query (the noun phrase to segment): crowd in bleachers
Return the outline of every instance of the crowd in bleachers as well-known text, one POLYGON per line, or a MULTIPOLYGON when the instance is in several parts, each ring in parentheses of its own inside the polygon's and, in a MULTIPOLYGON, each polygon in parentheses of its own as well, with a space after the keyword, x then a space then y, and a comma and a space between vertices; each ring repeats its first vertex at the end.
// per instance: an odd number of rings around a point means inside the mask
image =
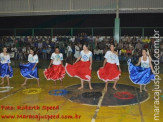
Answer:
MULTIPOLYGON (((132 58, 133 61, 137 61, 139 56, 141 55, 141 49, 145 48, 149 49, 151 56, 153 56, 154 50, 154 43, 155 39, 149 37, 141 38, 143 37, 130 36, 126 36, 126 35, 122 36, 119 43, 115 42, 113 38, 114 37, 106 36, 89 36, 88 37, 86 33, 82 33, 75 36, 53 36, 55 37, 47 36, 33 36, 35 37, 29 36, 15 36, 17 37, 11 36, 6 36, 0 37, 0 48, 4 47, 8 47, 8 53, 9 51, 12 55, 12 59, 13 58, 17 60, 26 60, 29 52, 29 50, 32 46, 37 51, 39 58, 45 60, 50 59, 51 53, 54 52, 54 48, 59 45, 60 51, 64 55, 64 59, 68 59, 72 60, 78 57, 80 50, 82 50, 82 46, 84 43, 88 43, 90 49, 93 53, 93 59, 96 60, 103 60, 103 57, 105 53, 109 48, 110 43, 114 43, 119 56, 120 61, 127 61, 128 58, 132 58)), ((163 62, 163 41, 160 41, 160 61, 163 62)))

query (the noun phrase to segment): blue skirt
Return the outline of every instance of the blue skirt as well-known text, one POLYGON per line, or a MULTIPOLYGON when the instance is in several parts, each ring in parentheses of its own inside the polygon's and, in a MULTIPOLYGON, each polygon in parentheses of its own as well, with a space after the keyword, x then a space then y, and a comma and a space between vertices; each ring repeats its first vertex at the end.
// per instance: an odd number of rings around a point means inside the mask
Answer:
POLYGON ((33 79, 34 78, 38 79, 39 78, 38 75, 38 70, 37 65, 33 71, 32 68, 34 67, 35 63, 28 63, 26 64, 22 64, 18 65, 20 66, 20 72, 22 76, 28 79, 33 79))
POLYGON ((153 73, 152 73, 150 68, 144 68, 140 66, 135 66, 131 63, 131 59, 129 59, 128 62, 128 67, 129 75, 130 79, 134 84, 145 85, 149 83, 150 83, 150 81, 155 79, 155 77, 153 73))
POLYGON ((8 63, 2 64, 1 62, 0 64, 0 77, 2 78, 7 77, 12 78, 13 76, 13 70, 11 66, 10 67, 10 71, 9 68, 8 63))

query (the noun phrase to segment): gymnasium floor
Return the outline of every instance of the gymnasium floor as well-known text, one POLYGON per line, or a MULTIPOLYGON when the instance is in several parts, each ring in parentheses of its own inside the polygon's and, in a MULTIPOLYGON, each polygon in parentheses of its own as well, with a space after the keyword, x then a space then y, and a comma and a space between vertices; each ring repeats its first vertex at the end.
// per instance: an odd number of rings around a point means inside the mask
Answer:
MULTIPOLYGON (((61 86, 59 81, 57 81, 57 85, 55 87, 53 81, 47 81, 43 74, 44 67, 39 69, 40 85, 41 91, 37 94, 24 94, 23 90, 31 88, 37 88, 37 80, 28 80, 26 87, 21 87, 22 82, 23 84, 24 78, 20 74, 19 68, 14 68, 14 77, 10 80, 10 84, 13 88, 8 92, 0 93, 0 106, 1 104, 0 113, 0 122, 38 122, 36 121, 45 122, 90 122, 94 120, 97 122, 154 122, 153 117, 154 112, 153 103, 153 93, 152 91, 154 83, 152 81, 147 87, 149 95, 147 99, 141 102, 137 101, 137 103, 131 105, 103 106, 100 102, 101 99, 106 100, 101 97, 103 96, 106 97, 106 93, 101 89, 102 96, 100 97, 97 105, 91 105, 80 103, 80 100, 76 102, 69 100, 63 96, 58 96, 50 95, 48 92, 51 90, 68 88, 68 87, 73 85, 80 84, 80 80, 76 78, 70 78, 67 73, 63 81, 63 85, 61 86), (53 119, 40 119, 42 120, 24 118, 24 119, 20 118, 16 118, 18 114, 19 115, 54 115, 59 116, 59 118, 53 119), (39 106, 40 110, 18 110, 16 106, 26 106, 24 105, 33 106, 39 106), (55 107, 55 110, 49 110, 49 111, 41 109, 44 105, 49 107, 52 106, 56 107, 59 106, 59 109, 55 107), (6 119, 2 118, 2 115, 15 115, 15 118, 15 119, 8 118, 6 119), (11 107, 16 108, 13 110, 2 110, 2 106, 11 106, 5 109, 12 109, 11 107)), ((119 84, 123 84, 136 87, 140 87, 138 85, 134 85, 129 79, 127 69, 127 65, 122 65, 122 74, 118 83, 117 88, 119 87, 119 84)), ((103 81, 99 80, 96 74, 96 71, 102 63, 94 63, 94 68, 92 72, 92 83, 103 83, 103 81)), ((99 90, 97 89, 92 90, 86 89, 80 90, 76 89, 72 89, 74 93, 79 94, 85 92, 85 91, 90 92, 95 92, 99 90)), ((163 120, 163 106, 161 103, 160 106, 160 121, 163 120)), ((45 62, 39 65, 48 66, 48 62, 45 62)), ((160 97, 160 101, 162 104, 163 97, 160 97)), ((163 78, 163 73, 161 73, 159 77, 163 78)), ((163 84, 161 81, 160 87, 163 88, 163 84)), ((8 84, 5 80, 5 86, 8 84)), ((139 93, 137 91, 136 98, 139 93)), ((83 98, 87 101, 87 98, 83 98)), ((88 84, 85 82, 86 86, 88 84)), ((109 84, 109 86, 111 85, 113 84, 109 84)), ((18 66, 13 66, 16 67, 18 66)), ((109 93, 109 88, 108 91, 109 93)), ((117 91, 112 91, 115 92, 117 91)))

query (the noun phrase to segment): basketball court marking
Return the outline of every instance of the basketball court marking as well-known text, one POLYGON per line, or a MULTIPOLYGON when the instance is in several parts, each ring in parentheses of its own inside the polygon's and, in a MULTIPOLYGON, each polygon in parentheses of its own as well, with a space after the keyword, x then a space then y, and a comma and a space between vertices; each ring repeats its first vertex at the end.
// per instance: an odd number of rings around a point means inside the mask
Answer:
POLYGON ((135 89, 136 97, 138 102, 136 103, 138 103, 139 111, 141 118, 141 122, 144 122, 143 113, 142 112, 141 105, 139 101, 138 95, 136 89, 137 88, 133 88, 135 89))
POLYGON ((104 96, 106 92, 104 89, 102 92, 102 96, 100 98, 97 106, 94 114, 92 118, 91 122, 95 122, 96 118, 102 103, 104 96))
POLYGON ((0 87, 0 89, 6 89, 1 91, 0 92, 1 93, 9 92, 12 88, 13 90, 13 87, 12 87, 7 86, 5 87, 0 87))
POLYGON ((5 99, 19 92, 23 90, 25 88, 21 88, 17 90, 8 95, 4 97, 0 98, 0 101, 5 99))
MULTIPOLYGON (((140 104, 143 103, 149 100, 150 99, 150 93, 147 93, 148 94, 148 97, 144 100, 143 101, 140 101, 136 103, 126 104, 126 105, 109 105, 104 107, 125 107, 126 106, 126 107, 131 105, 137 105, 137 104, 140 104)), ((87 103, 79 103, 79 102, 76 102, 70 99, 65 97, 65 96, 61 96, 63 97, 69 101, 73 103, 73 102, 78 104, 86 105, 86 106, 97 106, 98 105, 98 103, 96 105, 94 105, 93 104, 91 105, 91 104, 87 104, 87 103)), ((79 85, 79 84, 73 84, 65 87, 65 89, 72 86, 79 85)), ((139 87, 133 86, 133 85, 128 85, 128 86, 131 86, 134 87, 133 91, 135 91, 135 89, 139 87)), ((93 84, 99 84, 99 83, 95 83, 93 82, 93 84)), ((120 84, 120 85, 126 85, 126 84, 120 84)), ((134 95, 137 96, 138 94, 134 95)), ((101 97, 99 98, 99 101, 101 97)), ((137 99, 137 98, 136 98, 137 99)), ((138 100, 137 101, 138 101, 138 100)))

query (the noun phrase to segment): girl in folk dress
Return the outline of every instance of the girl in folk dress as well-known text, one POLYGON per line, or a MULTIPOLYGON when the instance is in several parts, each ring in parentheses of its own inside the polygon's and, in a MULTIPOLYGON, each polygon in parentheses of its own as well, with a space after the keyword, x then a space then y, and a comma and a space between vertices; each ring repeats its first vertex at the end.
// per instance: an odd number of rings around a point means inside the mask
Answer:
POLYGON ((104 57, 105 59, 103 65, 104 66, 100 68, 97 72, 98 77, 105 82, 105 91, 107 91, 107 87, 109 82, 107 81, 114 81, 113 89, 117 90, 116 85, 119 79, 119 77, 121 73, 121 71, 119 61, 117 54, 116 50, 115 52, 114 49, 114 44, 111 44, 110 47, 110 51, 107 51, 104 57))
POLYGON ((28 63, 26 64, 20 64, 20 71, 21 75, 25 78, 24 84, 23 82, 22 86, 26 85, 27 80, 30 79, 34 79, 32 78, 37 79, 38 86, 39 88, 39 81, 38 70, 37 65, 39 61, 38 58, 38 56, 33 49, 30 49, 30 54, 28 56, 28 63))
POLYGON ((8 82, 8 87, 10 85, 9 78, 12 78, 13 76, 13 70, 11 66, 10 65, 11 61, 10 60, 10 56, 7 52, 7 48, 5 47, 4 46, 3 51, 0 55, 0 76, 2 79, 2 83, 1 81, 0 85, 2 85, 4 84, 4 80, 5 76, 8 82))
POLYGON ((91 78, 92 62, 92 52, 88 50, 88 45, 86 44, 83 45, 83 49, 80 53, 80 56, 73 65, 67 64, 66 63, 66 68, 65 66, 67 74, 71 77, 76 77, 80 78, 81 82, 81 87, 77 88, 79 89, 82 89, 84 87, 83 84, 84 81, 88 81, 89 85, 89 88, 92 89, 93 89, 91 85, 91 80, 90 82, 91 78))
POLYGON ((62 85, 62 79, 64 78, 65 74, 65 69, 63 65, 63 54, 59 52, 59 48, 57 46, 54 53, 52 53, 51 57, 51 61, 47 70, 46 68, 44 72, 45 77, 47 80, 51 80, 55 81, 55 86, 56 84, 56 80, 60 80, 62 85), (52 68, 51 66, 52 64, 52 68))
POLYGON ((150 52, 145 49, 142 50, 142 55, 139 59, 138 63, 134 66, 131 62, 131 59, 128 60, 128 64, 129 76, 130 80, 135 84, 139 84, 140 86, 140 92, 142 92, 142 85, 144 85, 144 90, 147 91, 146 86, 149 82, 150 83, 151 80, 154 80, 155 76, 154 77, 154 72, 153 67, 151 62, 151 58, 149 54, 149 53, 150 52), (142 66, 139 66, 140 65, 142 66))

